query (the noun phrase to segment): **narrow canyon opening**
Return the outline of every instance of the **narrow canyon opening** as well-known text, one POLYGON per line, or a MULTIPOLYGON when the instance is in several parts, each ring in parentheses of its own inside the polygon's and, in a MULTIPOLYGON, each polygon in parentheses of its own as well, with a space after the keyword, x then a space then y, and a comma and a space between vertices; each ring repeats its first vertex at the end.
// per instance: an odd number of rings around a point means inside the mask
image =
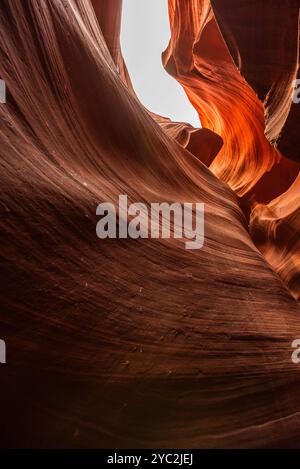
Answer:
POLYGON ((121 35, 121 48, 136 94, 144 106, 149 110, 162 116, 171 118, 173 121, 186 122, 196 127, 201 126, 197 112, 190 103, 181 85, 164 70, 160 56, 167 46, 170 36, 170 29, 168 13, 168 0, 123 0, 121 35))

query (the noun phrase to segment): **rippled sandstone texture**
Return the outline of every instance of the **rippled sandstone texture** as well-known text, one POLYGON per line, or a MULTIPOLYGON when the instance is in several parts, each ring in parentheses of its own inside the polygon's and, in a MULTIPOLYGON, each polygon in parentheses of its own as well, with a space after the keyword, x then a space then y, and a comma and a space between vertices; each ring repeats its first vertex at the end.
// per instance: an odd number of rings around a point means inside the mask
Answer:
MULTIPOLYGON (((223 12, 218 2, 199 1, 169 1, 172 38, 163 58, 165 66, 184 87, 207 130, 197 130, 150 114, 135 97, 119 46, 121 2, 77 0, 2 0, 0 4, 0 73, 9 91, 7 104, 0 106, 1 198, 1 262, 2 266, 0 332, 8 347, 7 365, 0 367, 1 403, 1 447, 269 447, 300 446, 300 368, 291 361, 291 342, 300 336, 299 306, 293 297, 299 295, 299 243, 299 215, 298 167, 293 154, 281 155, 265 138, 263 95, 257 98, 252 78, 257 66, 257 75, 263 81, 258 65, 252 62, 239 72, 230 51, 233 42, 243 63, 248 61, 250 45, 232 27, 235 12, 223 12), (119 194, 127 194, 131 202, 182 201, 206 203, 205 248, 192 253, 184 249, 184 240, 98 240, 95 233, 97 203, 104 201, 117 202, 119 194), (250 217, 250 231, 245 214, 250 217)), ((293 15, 296 2, 282 2, 282 14, 293 15)), ((254 18, 247 25, 260 38, 260 22, 254 18)), ((290 112, 288 122, 294 130, 297 124, 290 112)), ((297 36, 291 22, 286 34, 297 36)), ((244 14, 253 2, 244 2, 244 14)), ((275 21, 273 34, 279 34, 275 21)))

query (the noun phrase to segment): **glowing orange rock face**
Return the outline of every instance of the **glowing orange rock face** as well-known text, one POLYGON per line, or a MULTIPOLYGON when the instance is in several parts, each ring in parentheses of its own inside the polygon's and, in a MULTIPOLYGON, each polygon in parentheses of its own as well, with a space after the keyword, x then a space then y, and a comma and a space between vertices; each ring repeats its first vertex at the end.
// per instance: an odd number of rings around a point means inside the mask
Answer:
POLYGON ((234 65, 208 1, 170 1, 171 43, 163 58, 167 69, 181 82, 207 130, 197 131, 182 123, 174 123, 148 113, 135 97, 119 46, 121 2, 94 0, 93 5, 86 0, 40 1, 0 0, 0 75, 7 82, 8 102, 0 106, 1 208, 1 257, 2 265, 0 330, 7 342, 7 366, 0 369, 1 403, 1 444, 5 447, 299 447, 300 369, 291 360, 291 343, 300 336, 299 306, 269 264, 273 265, 296 297, 299 290, 298 187, 296 163, 288 163, 264 138, 264 106, 234 65), (120 194, 128 194, 131 201, 184 201, 205 203, 205 246, 192 254, 185 250, 180 240, 98 240, 95 232, 97 203, 104 201, 115 203, 120 194), (252 234, 265 257, 254 246, 241 205, 248 205, 252 234))
POLYGON ((271 202, 266 211, 277 205, 276 220, 286 227, 286 232, 292 230, 294 242, 277 238, 278 234, 275 222, 267 227, 264 219, 260 220, 260 212, 265 210, 262 205, 255 209, 255 215, 251 216, 250 227, 254 240, 264 253, 273 245, 277 246, 278 256, 267 255, 268 260, 296 296, 300 296, 299 275, 299 245, 300 219, 297 212, 300 206, 300 190, 299 181, 295 181, 300 169, 299 161, 300 135, 299 129, 300 115, 300 106, 293 102, 293 84, 299 69, 298 27, 299 5, 296 1, 287 6, 279 3, 245 2, 234 0, 228 2, 197 0, 169 0, 170 18, 172 33, 170 44, 164 55, 164 66, 184 87, 192 103, 196 107, 204 127, 208 127, 222 137, 225 144, 209 168, 221 179, 227 182, 243 199, 243 206, 250 205, 247 214, 256 203, 271 202), (281 205, 288 206, 291 192, 288 187, 293 186, 290 218, 281 217, 281 205), (260 240, 256 238, 257 230, 271 241, 261 246, 260 240), (283 157, 275 148, 283 152, 283 157), (255 218, 255 228, 251 226, 255 218), (285 157, 295 160, 289 162, 285 157), (274 146, 269 145, 267 138, 274 146))

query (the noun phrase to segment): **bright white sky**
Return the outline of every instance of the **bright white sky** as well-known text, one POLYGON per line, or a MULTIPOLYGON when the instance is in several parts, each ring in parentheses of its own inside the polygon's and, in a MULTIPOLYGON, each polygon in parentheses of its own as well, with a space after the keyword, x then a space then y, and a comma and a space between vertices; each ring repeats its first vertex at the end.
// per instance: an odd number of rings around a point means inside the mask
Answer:
POLYGON ((168 0, 123 0, 121 39, 122 52, 136 93, 145 107, 151 111, 176 121, 188 122, 196 127, 200 127, 198 114, 190 103, 181 86, 162 67, 161 54, 167 46, 170 36, 170 31, 168 13, 168 0))

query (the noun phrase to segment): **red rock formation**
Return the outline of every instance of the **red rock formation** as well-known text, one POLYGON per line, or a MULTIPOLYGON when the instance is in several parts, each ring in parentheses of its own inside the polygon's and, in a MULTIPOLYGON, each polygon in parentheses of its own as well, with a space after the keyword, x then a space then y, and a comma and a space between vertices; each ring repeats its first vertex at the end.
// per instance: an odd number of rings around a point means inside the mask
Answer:
MULTIPOLYGON (((228 52, 221 68, 225 47, 208 2, 169 2, 173 37, 164 59, 167 67, 183 84, 192 102, 198 107, 203 124, 221 137, 206 131, 197 134, 183 129, 165 131, 166 121, 159 126, 128 88, 118 44, 119 13, 110 11, 111 1, 93 1, 98 20, 88 0, 2 0, 0 4, 0 76, 7 81, 8 103, 0 106, 1 204, 1 262, 2 266, 0 332, 8 347, 8 364, 0 367, 1 405, 1 447, 269 447, 300 446, 299 365, 291 363, 291 342, 300 336, 299 306, 252 241, 236 195, 221 178, 240 194, 247 195, 280 157, 263 136, 263 108, 254 93, 237 72, 228 52), (133 201, 172 201, 205 202, 205 248, 191 252, 185 250, 183 240, 98 240, 95 233, 97 204, 102 201, 115 202, 123 192, 133 201), (216 142, 222 138, 225 144, 211 166, 218 178, 200 161, 217 152, 216 142), (197 146, 190 135, 198 135, 204 152, 197 146), (210 43, 215 46, 213 57, 207 58, 210 43)), ((284 215, 290 225, 295 221, 294 189, 289 189, 289 209, 281 197, 270 208, 273 218, 284 215)), ((296 266, 297 250, 291 251, 291 233, 280 235, 296 266)), ((278 240, 268 235, 266 257, 280 259, 268 251, 278 240)))
MULTIPOLYGON (((212 3, 219 25, 236 64, 242 74, 253 88, 264 105, 266 127, 265 134, 269 141, 282 152, 284 156, 299 162, 300 132, 299 134, 300 107, 293 99, 295 78, 299 78, 299 0, 292 1, 285 5, 280 2, 246 2, 242 5, 235 0, 225 3, 218 0, 213 0, 212 3)), ((295 297, 300 298, 299 276, 300 272, 300 220, 299 216, 300 202, 300 183, 299 174, 300 166, 284 159, 260 182, 260 188, 265 187, 265 193, 269 193, 270 203, 266 206, 257 206, 252 214, 250 226, 253 238, 269 262, 274 267, 295 297), (276 187, 278 198, 272 200, 275 194, 270 189, 271 185, 276 187), (299 176, 292 185, 291 177, 293 173, 299 176)))
MULTIPOLYGON (((300 106, 292 102, 293 84, 299 65, 299 36, 298 27, 299 1, 295 0, 286 5, 281 2, 254 2, 231 0, 226 2, 201 0, 169 0, 172 36, 168 47, 164 54, 164 66, 183 86, 189 98, 198 111, 202 124, 220 135, 225 143, 209 168, 221 179, 227 182, 242 198, 242 204, 248 217, 252 207, 259 203, 268 203, 278 197, 288 206, 290 186, 294 183, 293 194, 297 201, 292 207, 300 206, 300 182, 295 181, 300 169, 300 165, 287 159, 270 146, 265 136, 290 159, 299 160, 299 118, 300 106), (269 18, 273 18, 270 26, 266 27, 269 18)), ((299 255, 287 240, 277 239, 276 230, 271 235, 269 226, 263 237, 272 238, 280 254, 280 263, 277 256, 266 256, 288 286, 293 283, 292 292, 297 298, 300 294, 299 284, 291 279, 299 276, 299 255), (292 258, 298 261, 290 264, 292 258)), ((255 211, 255 228, 251 227, 255 242, 261 247, 260 240, 256 239, 255 233, 264 231, 266 225, 264 220, 259 221, 259 212, 264 210, 261 204, 255 211)), ((295 214, 293 224, 293 236, 299 241, 300 225, 295 214)), ((275 216, 280 220, 280 210, 275 216)))
POLYGON ((299 235, 300 227, 300 200, 299 193, 300 175, 298 178, 287 192, 278 197, 267 205, 257 205, 251 214, 250 227, 252 236, 260 250, 271 265, 276 267, 277 271, 295 298, 300 299, 300 239, 299 235))
POLYGON ((286 157, 300 161, 300 134, 298 130, 300 118, 300 106, 292 102, 293 88, 293 83, 299 73, 299 0, 292 0, 286 3, 269 1, 267 2, 230 0, 225 3, 221 0, 211 0, 214 12, 224 38, 233 58, 241 73, 253 88, 264 105, 266 121, 266 135, 270 142, 276 145, 286 157))

